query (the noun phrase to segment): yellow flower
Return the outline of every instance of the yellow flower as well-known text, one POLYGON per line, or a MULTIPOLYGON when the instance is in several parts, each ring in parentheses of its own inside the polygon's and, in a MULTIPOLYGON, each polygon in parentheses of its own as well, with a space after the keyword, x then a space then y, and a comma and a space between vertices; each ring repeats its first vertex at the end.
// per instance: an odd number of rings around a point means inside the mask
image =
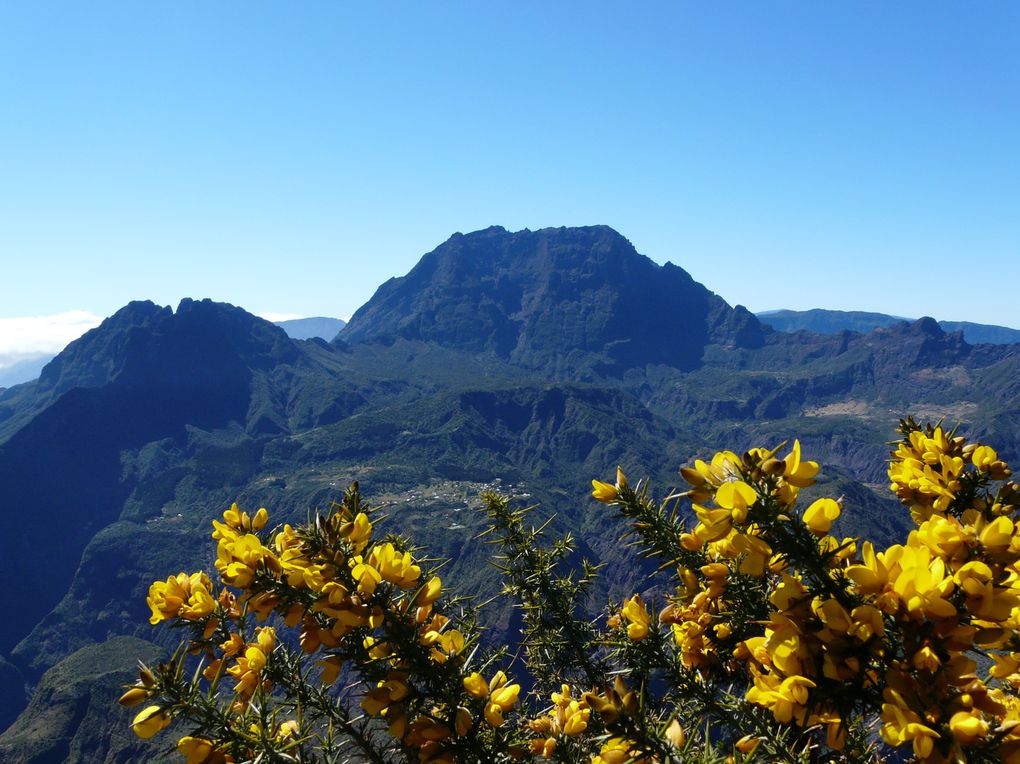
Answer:
MULTIPOLYGON (((862 564, 849 566, 846 570, 847 576, 853 581, 858 592, 862 594, 875 594, 882 590, 889 581, 889 573, 885 563, 885 553, 875 553, 873 544, 869 541, 865 541, 862 547, 862 564)), ((902 550, 902 546, 895 549, 902 550)))
POLYGON ((432 650, 429 656, 437 663, 442 664, 446 662, 448 658, 457 655, 460 651, 464 649, 465 643, 463 634, 458 629, 448 629, 438 634, 436 638, 431 640, 432 650))
POLYGON ((882 613, 875 607, 871 605, 862 605, 853 609, 851 613, 852 624, 848 633, 862 643, 867 642, 874 636, 883 636, 885 631, 882 613))
POLYGON ((732 543, 735 551, 742 556, 738 568, 740 573, 756 577, 763 577, 773 554, 773 550, 766 541, 759 536, 751 534, 748 528, 748 532, 735 533, 732 539, 732 543))
POLYGON ((149 697, 149 693, 147 689, 143 687, 132 687, 125 692, 118 700, 119 704, 125 707, 130 707, 138 705, 149 697))
POLYGON ((616 501, 619 497, 619 493, 628 487, 628 482, 626 477, 621 468, 617 467, 616 480, 615 485, 596 480, 592 480, 593 490, 592 494, 595 499, 604 503, 611 503, 616 501))
POLYGON ((627 634, 630 639, 636 641, 643 640, 649 632, 650 616, 639 595, 636 594, 626 601, 622 610, 622 615, 628 621, 627 634))
POLYGON ((936 673, 941 666, 941 661, 932 646, 925 644, 913 655, 912 662, 915 668, 919 670, 925 670, 933 674, 936 673))
POLYGON ((213 538, 217 540, 227 537, 241 535, 237 532, 259 531, 268 523, 268 514, 266 508, 260 508, 252 518, 247 512, 241 511, 235 501, 223 514, 223 522, 213 521, 214 529, 213 538))
POLYGON ((256 645, 262 653, 266 655, 270 654, 274 650, 276 643, 276 633, 274 627, 258 627, 256 634, 256 645))
POLYGON ((503 714, 517 703, 520 688, 520 684, 507 684, 491 693, 489 700, 485 707, 484 714, 487 722, 494 727, 500 727, 504 721, 503 714))
POLYGON ((1004 516, 999 516, 985 526, 982 530, 979 537, 982 546, 991 554, 998 554, 1004 552, 1010 548, 1015 534, 1015 526, 1012 520, 1004 516))
POLYGON ((488 684, 479 672, 474 672, 463 679, 463 685, 468 694, 475 698, 482 699, 487 698, 489 693, 488 684))
POLYGON ((530 741, 530 747, 533 753, 544 758, 551 758, 557 746, 557 738, 560 734, 570 737, 575 737, 586 731, 590 718, 591 710, 584 699, 573 699, 569 685, 562 684, 560 692, 551 692, 553 707, 549 713, 527 723, 528 728, 539 733, 540 737, 530 741))
POLYGON ((211 594, 212 585, 205 573, 188 574, 181 572, 175 576, 171 576, 165 581, 156 581, 149 588, 147 603, 152 613, 149 623, 154 624, 177 617, 187 620, 199 620, 210 614, 215 607, 215 601, 211 594))
POLYGON ((692 506, 700 522, 694 530, 694 534, 698 540, 698 547, 705 543, 718 541, 729 535, 733 526, 733 511, 725 508, 707 508, 694 503, 692 506))
POLYGON ((261 680, 260 674, 267 664, 267 657, 257 645, 249 645, 244 650, 243 654, 237 656, 235 665, 226 670, 236 681, 234 691, 242 701, 250 700, 261 680))
POLYGON ((164 709, 156 705, 147 707, 137 714, 132 723, 132 730, 139 738, 148 739, 152 737, 171 723, 171 717, 164 709))
POLYGON ((832 524, 841 514, 841 505, 836 501, 829 498, 821 498, 812 503, 804 512, 803 520, 812 532, 818 535, 824 535, 828 533, 832 524))
POLYGON ((1014 653, 1004 655, 994 654, 991 656, 995 664, 989 670, 989 674, 993 677, 1003 679, 1017 673, 1020 668, 1020 654, 1014 653))
POLYGON ((377 586, 382 580, 382 574, 372 565, 364 561, 361 556, 356 556, 350 561, 352 577, 357 581, 357 592, 364 597, 371 597, 374 593, 377 586))
POLYGON ((828 631, 837 634, 846 634, 851 631, 853 620, 850 614, 836 599, 823 599, 817 596, 812 604, 812 610, 825 626, 828 631))
POLYGON ((735 748, 742 753, 751 754, 757 748, 761 741, 761 738, 751 735, 745 735, 735 743, 735 748))
POLYGON ((277 731, 276 738, 279 741, 284 741, 296 737, 300 730, 300 726, 297 720, 291 719, 283 722, 277 731))
POLYGON ((635 746, 634 742, 625 738, 613 737, 604 743, 599 754, 591 759, 591 764, 644 764, 649 760, 645 758, 639 758, 640 752, 635 746))
POLYGON ((806 711, 809 689, 817 686, 813 681, 803 676, 789 676, 783 679, 773 675, 755 675, 754 685, 749 688, 746 694, 747 700, 771 710, 776 721, 785 724, 795 719, 801 724, 806 711))
POLYGON ((1003 480, 1009 477, 1012 473, 1004 461, 1000 460, 994 449, 988 446, 978 445, 971 454, 971 460, 973 465, 982 472, 987 472, 991 478, 998 480, 1003 480))
POLYGON ((755 490, 745 482, 738 480, 724 483, 717 489, 715 497, 716 503, 720 508, 729 510, 733 523, 742 524, 746 519, 749 507, 753 505, 757 498, 755 490))
POLYGON ((591 482, 594 490, 592 494, 595 499, 604 503, 610 503, 614 501, 618 498, 618 494, 617 489, 614 485, 593 479, 591 482))
MULTIPOLYGON (((947 575, 944 562, 941 558, 932 558, 930 551, 927 547, 919 547, 912 544, 905 548, 899 561, 899 573, 892 581, 894 589, 910 616, 917 619, 925 618, 944 619, 956 616, 956 609, 946 598, 952 593, 955 587, 952 577, 947 575)), ((912 534, 911 539, 917 538, 912 534)))
POLYGON ((218 543, 216 566, 223 581, 232 586, 247 588, 252 584, 257 570, 267 565, 274 569, 279 567, 279 562, 273 553, 263 545, 258 537, 252 534, 244 534, 232 539, 228 538, 221 538, 218 543))
POLYGON ((465 737, 474 725, 474 721, 469 710, 462 706, 458 706, 455 715, 455 720, 454 727, 458 737, 465 737))
POLYGON ((952 558, 966 548, 968 532, 955 517, 949 516, 934 515, 919 526, 917 533, 920 540, 930 548, 936 554, 946 559, 952 558))
POLYGON ((366 514, 362 512, 357 514, 352 521, 342 524, 340 528, 340 535, 351 543, 356 553, 360 553, 370 539, 373 527, 366 514))
POLYGON ((590 708, 583 706, 576 700, 571 700, 566 708, 562 709, 563 718, 562 721, 562 730, 564 734, 570 737, 577 736, 584 732, 587 728, 591 712, 590 708))
POLYGON ((442 592, 442 582, 439 576, 434 575, 429 579, 418 593, 414 600, 414 606, 421 607, 430 605, 436 601, 440 596, 442 592))
POLYGON ((420 567, 415 564, 411 554, 398 551, 392 543, 387 542, 373 547, 369 556, 368 563, 378 572, 382 579, 405 589, 413 588, 417 583, 421 573, 420 567))
POLYGON ((342 659, 336 656, 332 656, 318 662, 322 670, 320 677, 322 684, 330 685, 334 683, 338 677, 343 664, 342 659))
POLYGON ((885 742, 893 746, 899 746, 910 741, 916 756, 923 760, 930 756, 934 747, 934 743, 940 736, 935 730, 921 723, 921 718, 917 713, 907 707, 901 696, 893 690, 887 689, 884 694, 887 701, 882 707, 882 718, 884 723, 880 731, 881 736, 885 742))
POLYGON ((186 757, 186 764, 223 764, 226 760, 226 756, 216 748, 214 742, 208 739, 199 737, 185 736, 178 741, 177 751, 186 757))
POLYGON ((959 444, 947 436, 939 426, 929 436, 920 430, 912 431, 907 440, 898 446, 888 472, 891 482, 891 488, 905 504, 910 505, 912 513, 919 522, 927 519, 933 514, 944 514, 955 499, 961 485, 959 478, 965 469, 965 463, 959 453, 959 444))
POLYGON ((253 530, 260 530, 264 528, 268 521, 268 511, 264 508, 260 508, 252 519, 251 526, 253 530))
POLYGON ((410 691, 407 681, 407 674, 403 672, 391 672, 385 679, 378 682, 376 688, 370 691, 361 701, 361 706, 369 715, 376 716, 380 715, 382 711, 406 698, 410 691))
POLYGON ((490 693, 505 686, 510 680, 503 670, 497 670, 488 684, 488 689, 490 693))
POLYGON ((520 684, 510 684, 507 675, 500 669, 487 684, 480 673, 474 672, 463 679, 463 685, 466 692, 472 697, 485 700, 484 716, 491 726, 496 727, 503 725, 503 713, 511 708, 516 704, 520 688, 520 684))
POLYGON ((554 754, 557 745, 557 741, 555 737, 533 738, 529 744, 532 753, 536 756, 546 759, 551 759, 554 754))
POLYGON ((674 718, 668 726, 663 735, 671 744, 678 748, 682 748, 686 741, 686 736, 682 727, 676 719, 674 718))
POLYGON ((814 478, 820 469, 817 462, 802 460, 801 451, 799 440, 795 440, 792 450, 785 458, 785 466, 783 477, 787 483, 799 489, 814 485, 814 478))
POLYGON ((989 729, 988 723, 981 717, 977 711, 959 711, 950 718, 949 725, 954 736, 957 740, 966 745, 974 743, 985 736, 989 729))
POLYGON ((685 480, 697 491, 709 488, 713 489, 732 479, 739 479, 741 472, 741 458, 731 451, 716 452, 709 465, 701 460, 696 460, 694 469, 685 467, 681 468, 681 473, 685 480))

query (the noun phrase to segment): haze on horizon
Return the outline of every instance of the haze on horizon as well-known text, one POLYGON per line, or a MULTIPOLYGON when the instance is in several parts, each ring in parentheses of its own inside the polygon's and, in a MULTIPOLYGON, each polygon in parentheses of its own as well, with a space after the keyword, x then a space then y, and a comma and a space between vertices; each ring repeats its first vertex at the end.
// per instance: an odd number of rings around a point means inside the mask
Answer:
MULTIPOLYGON (((671 260, 729 302, 757 310, 821 307, 1020 326, 1020 307, 994 296, 999 284, 1020 280, 1020 50, 1020 9, 1008 3, 985 4, 978 13, 949 3, 732 5, 724 7, 665 4, 566 3, 524 10, 514 4, 445 3, 425 6, 312 5, 298 13, 264 4, 141 6, 115 2, 77 6, 45 1, 0 6, 0 130, 6 175, 0 186, 0 320, 89 313, 102 318, 134 298, 174 305, 184 296, 228 301, 260 314, 349 317, 388 278, 401 275, 450 235, 498 224, 511 230, 565 225, 610 224, 656 262, 671 260)), ((18 333, 8 344, 30 339, 23 321, 18 333)))

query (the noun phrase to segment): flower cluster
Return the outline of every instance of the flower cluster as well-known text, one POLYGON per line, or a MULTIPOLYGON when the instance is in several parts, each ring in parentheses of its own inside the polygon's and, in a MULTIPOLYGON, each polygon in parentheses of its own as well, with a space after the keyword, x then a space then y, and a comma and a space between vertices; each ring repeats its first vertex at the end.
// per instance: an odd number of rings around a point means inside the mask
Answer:
POLYGON ((184 727, 176 748, 188 764, 226 764, 250 760, 474 762, 551 761, 592 764, 746 761, 874 761, 896 748, 922 762, 1020 761, 1020 488, 995 450, 937 426, 921 426, 906 419, 888 469, 892 492, 906 505, 915 527, 902 542, 885 548, 838 533, 845 500, 813 494, 820 465, 803 457, 800 443, 718 454, 680 469, 688 488, 658 503, 648 497, 646 480, 631 484, 619 468, 614 482, 593 481, 593 498, 618 510, 644 554, 662 563, 646 591, 631 595, 594 621, 583 608, 597 565, 575 564, 570 536, 547 544, 544 525, 530 527, 504 496, 484 495, 507 595, 516 599, 522 625, 515 645, 485 645, 472 619, 449 598, 438 575, 400 537, 380 537, 355 483, 333 510, 302 525, 270 528, 266 509, 250 515, 234 505, 213 523, 216 577, 182 572, 150 586, 151 623, 168 622, 190 633, 180 652, 154 670, 144 667, 120 703, 143 706, 131 725, 138 736, 149 739, 175 722, 184 727))
POLYGON ((560 737, 574 738, 587 730, 591 714, 591 710, 585 698, 574 698, 570 686, 563 684, 560 691, 551 693, 552 707, 546 714, 528 722, 529 729, 540 735, 531 740, 531 749, 533 753, 547 759, 552 758, 560 737))
POLYGON ((286 526, 267 532, 268 512, 262 508, 251 517, 233 504, 213 526, 218 584, 203 573, 181 574, 153 584, 148 598, 153 624, 167 620, 192 630, 186 652, 203 656, 204 667, 191 686, 182 677, 183 652, 154 672, 145 668, 142 679, 121 698, 125 705, 158 699, 137 716, 132 727, 141 738, 151 737, 180 717, 200 727, 179 739, 178 748, 189 764, 241 761, 264 752, 333 747, 342 734, 366 751, 395 744, 412 751, 421 762, 455 762, 460 751, 479 745, 475 720, 484 719, 490 743, 517 702, 519 688, 500 670, 480 694, 477 672, 469 672, 466 648, 472 638, 438 607, 444 588, 438 575, 426 575, 404 542, 396 538, 373 539, 373 526, 355 485, 332 511, 305 527, 286 526), (343 700, 329 693, 342 675, 364 683, 352 699, 365 715, 359 725, 349 721, 343 700), (319 690, 298 702, 310 675, 308 666, 316 669, 319 690), (280 627, 295 631, 297 638, 285 644, 277 636, 280 627), (382 732, 393 740, 389 745, 377 740, 382 732))
MULTIPOLYGON (((850 729, 878 718, 882 740, 890 746, 909 746, 920 760, 938 762, 982 756, 1020 762, 1020 539, 1016 510, 1019 494, 1008 467, 992 449, 937 427, 922 428, 907 420, 889 468, 892 491, 909 507, 918 528, 902 543, 877 552, 872 543, 829 535, 843 509, 841 500, 817 498, 801 513, 796 508, 799 491, 812 485, 819 466, 802 458, 799 442, 781 459, 777 450, 753 449, 740 456, 726 450, 682 470, 697 522, 691 531, 677 534, 687 557, 678 554, 677 586, 658 618, 671 627, 677 664, 707 680, 746 677, 746 702, 768 709, 777 724, 824 732, 813 744, 843 751, 850 729), (751 589, 759 593, 757 614, 744 600, 751 589), (976 656, 989 655, 988 668, 980 672, 976 656), (743 608, 745 619, 732 617, 743 608)), ((616 486, 595 485, 594 496, 633 517, 641 514, 640 502, 628 495, 619 478, 616 486)), ((619 614, 631 641, 645 639, 647 618, 627 616, 636 612, 632 599, 619 614)))

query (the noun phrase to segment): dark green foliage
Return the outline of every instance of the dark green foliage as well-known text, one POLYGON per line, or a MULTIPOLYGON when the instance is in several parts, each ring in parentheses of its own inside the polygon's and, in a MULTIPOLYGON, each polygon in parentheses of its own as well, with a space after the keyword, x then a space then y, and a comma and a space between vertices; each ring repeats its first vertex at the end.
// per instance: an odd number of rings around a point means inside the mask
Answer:
POLYGON ((162 760, 166 741, 141 741, 132 734, 127 724, 110 725, 110 714, 116 715, 116 699, 123 693, 123 686, 137 678, 137 660, 156 663, 163 652, 144 640, 126 637, 116 637, 100 645, 91 645, 71 654, 43 675, 29 706, 0 738, 0 760, 8 764, 125 764, 142 761, 153 762, 162 760))

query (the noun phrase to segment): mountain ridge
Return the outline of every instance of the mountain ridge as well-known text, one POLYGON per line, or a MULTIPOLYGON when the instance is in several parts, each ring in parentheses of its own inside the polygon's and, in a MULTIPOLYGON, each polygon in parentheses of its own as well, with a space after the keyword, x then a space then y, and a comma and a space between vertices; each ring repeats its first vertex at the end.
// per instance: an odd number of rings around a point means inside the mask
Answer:
MULTIPOLYGON (((757 319, 779 331, 792 332, 801 330, 827 334, 846 330, 866 333, 878 328, 886 328, 900 322, 911 322, 918 320, 889 314, 860 311, 844 311, 817 308, 803 311, 781 309, 756 313, 757 319)), ((955 321, 937 320, 938 325, 947 332, 962 331, 966 341, 971 344, 1020 344, 1020 330, 1008 327, 965 321, 955 321)))

